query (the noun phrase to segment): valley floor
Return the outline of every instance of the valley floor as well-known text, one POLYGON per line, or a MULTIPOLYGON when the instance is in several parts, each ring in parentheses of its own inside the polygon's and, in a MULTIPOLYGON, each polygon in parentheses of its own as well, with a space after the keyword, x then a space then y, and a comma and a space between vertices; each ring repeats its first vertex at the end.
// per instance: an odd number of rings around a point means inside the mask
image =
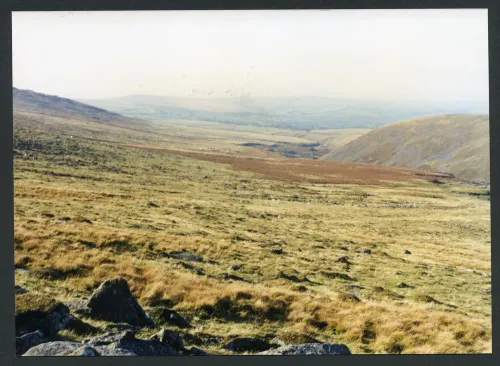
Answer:
MULTIPOLYGON (((188 345, 190 339, 216 339, 205 348, 215 353, 227 353, 219 345, 237 336, 252 336, 298 343, 313 340, 346 344, 353 353, 491 353, 491 309, 490 202, 484 188, 432 174, 384 167, 363 181, 364 170, 355 164, 335 173, 323 167, 309 172, 302 162, 265 153, 260 157, 277 169, 238 168, 252 163, 238 155, 218 161, 207 153, 180 151, 181 141, 159 144, 156 137, 140 138, 140 133, 105 134, 97 124, 68 123, 63 130, 60 122, 20 114, 14 122, 15 244, 16 283, 32 293, 69 303, 87 298, 103 280, 120 276, 127 279, 142 306, 154 316, 157 306, 168 306, 189 319, 194 328, 180 331, 188 345), (172 254, 181 252, 196 254, 179 259, 172 254), (292 170, 288 176, 272 173, 292 170)), ((83 335, 62 331, 61 336, 79 340, 83 335)), ((101 324, 91 319, 83 319, 95 325, 101 324)))

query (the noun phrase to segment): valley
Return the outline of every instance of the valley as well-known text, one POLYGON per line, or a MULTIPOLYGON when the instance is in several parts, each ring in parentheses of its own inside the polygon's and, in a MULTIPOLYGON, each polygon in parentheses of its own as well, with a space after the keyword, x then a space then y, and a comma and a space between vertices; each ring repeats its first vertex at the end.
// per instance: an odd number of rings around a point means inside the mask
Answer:
MULTIPOLYGON (((211 122, 154 121, 143 130, 104 123, 80 116, 47 115, 24 109, 14 112, 15 257, 16 284, 28 292, 15 295, 19 307, 32 297, 54 299, 70 306, 86 300, 103 281, 117 277, 126 279, 142 307, 160 324, 179 332, 188 346, 198 346, 212 354, 236 354, 221 347, 235 337, 256 337, 270 342, 299 343, 322 342, 345 344, 352 353, 491 353, 491 284, 489 187, 425 170, 379 166, 374 164, 290 158, 272 151, 244 144, 304 144, 322 140, 346 141, 346 132, 327 131, 324 135, 244 126, 232 130, 211 122), (191 323, 188 329, 165 323, 161 313, 172 308, 191 323)), ((82 329, 62 329, 58 335, 61 339, 79 341, 89 335, 82 329)), ((101 330, 110 324, 83 314, 79 319, 101 330)), ((136 336, 149 337, 157 330, 142 327, 136 336)))

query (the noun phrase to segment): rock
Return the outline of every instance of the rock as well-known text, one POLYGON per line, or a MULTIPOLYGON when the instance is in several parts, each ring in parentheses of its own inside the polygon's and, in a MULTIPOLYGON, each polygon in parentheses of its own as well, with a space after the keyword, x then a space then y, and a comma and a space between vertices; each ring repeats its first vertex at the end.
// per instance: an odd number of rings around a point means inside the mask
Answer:
POLYGON ((35 346, 48 341, 44 335, 42 331, 37 330, 37 331, 30 333, 24 335, 20 337, 16 337, 16 355, 22 355, 31 348, 35 346))
POLYGON ((413 288, 413 286, 411 286, 405 283, 406 282, 402 282, 396 287, 401 288, 413 288))
POLYGON ((134 332, 130 331, 124 331, 122 332, 107 332, 98 336, 85 338, 82 342, 84 344, 94 346, 98 346, 109 345, 113 343, 119 342, 121 340, 136 340, 134 332))
POLYGON ((15 285, 15 293, 18 294, 26 293, 28 291, 20 286, 16 285, 15 285))
POLYGON ((344 246, 339 248, 342 250, 346 251, 350 250, 346 247, 344 246))
POLYGON ((409 250, 405 250, 404 253, 405 254, 412 254, 409 250))
POLYGON ((83 346, 79 348, 65 355, 68 356, 101 356, 101 354, 95 349, 89 346, 83 346))
POLYGON ((128 351, 135 354, 139 356, 168 356, 179 355, 179 353, 173 348, 167 344, 163 343, 158 340, 131 339, 127 338, 123 338, 116 343, 109 346, 106 348, 114 349, 118 348, 122 350, 128 351))
POLYGON ((69 308, 65 305, 59 302, 54 302, 45 308, 16 312, 15 317, 16 331, 16 335, 20 336, 29 333, 39 330, 46 336, 52 336, 65 327, 70 321, 70 315, 69 308))
POLYGON ((62 356, 66 354, 70 353, 83 346, 79 343, 75 342, 57 341, 52 341, 54 342, 49 342, 40 344, 29 349, 23 356, 62 356))
POLYGON ((272 346, 272 345, 265 341, 261 339, 257 338, 236 338, 231 341, 222 347, 225 349, 232 351, 241 352, 252 351, 256 352, 269 350, 272 346))
POLYGON ((168 329, 164 328, 161 331, 151 337, 151 339, 155 339, 160 341, 161 342, 169 345, 176 350, 183 350, 184 348, 183 340, 182 339, 178 333, 168 329))
POLYGON ((127 355, 150 356, 161 356, 178 355, 177 351, 167 344, 155 339, 137 339, 132 331, 126 331, 119 333, 111 333, 109 332, 99 336, 85 339, 83 343, 94 348, 104 356, 113 355, 127 355))
POLYGON ((346 256, 341 256, 343 257, 339 257, 336 261, 340 263, 351 264, 353 264, 347 259, 350 259, 346 256))
POLYGON ((166 308, 161 308, 159 309, 155 309, 156 314, 157 312, 156 318, 159 323, 166 323, 177 326, 181 328, 190 328, 191 326, 189 322, 178 313, 176 311, 166 308))
POLYGON ((365 249, 364 248, 363 253, 368 254, 372 254, 372 251, 369 249, 365 249))
POLYGON ((342 344, 320 343, 310 343, 308 344, 294 344, 290 345, 282 346, 278 348, 258 353, 258 355, 350 355, 351 353, 349 349, 346 345, 342 344))
POLYGON ((232 265, 230 268, 231 271, 237 271, 241 269, 243 267, 240 265, 232 265))
POLYGON ((190 261, 194 261, 201 262, 203 261, 203 258, 201 256, 188 252, 171 252, 169 255, 175 258, 182 259, 190 261))
POLYGON ((351 281, 355 279, 346 274, 337 272, 334 272, 320 271, 320 274, 329 278, 337 278, 349 281, 351 281))
POLYGON ((283 249, 281 248, 273 248, 272 250, 271 248, 271 253, 276 254, 283 254, 283 249))
POLYGON ((199 348, 192 346, 188 351, 188 352, 190 355, 203 356, 207 356, 210 354, 205 351, 199 348))
POLYGON ((115 344, 110 346, 104 347, 100 347, 99 346, 98 351, 101 355, 102 356, 136 356, 138 355, 130 351, 119 348, 117 348, 115 344))
POLYGON ((131 325, 142 326, 150 326, 154 328, 155 324, 151 317, 143 310, 132 293, 126 280, 121 278, 104 281, 94 292, 88 302, 87 306, 91 309, 90 314, 94 318, 117 322, 124 322, 131 325))
POLYGON ((220 274, 220 277, 227 280, 230 279, 239 281, 248 282, 248 281, 243 278, 239 276, 237 276, 233 274, 229 274, 225 272, 220 274))

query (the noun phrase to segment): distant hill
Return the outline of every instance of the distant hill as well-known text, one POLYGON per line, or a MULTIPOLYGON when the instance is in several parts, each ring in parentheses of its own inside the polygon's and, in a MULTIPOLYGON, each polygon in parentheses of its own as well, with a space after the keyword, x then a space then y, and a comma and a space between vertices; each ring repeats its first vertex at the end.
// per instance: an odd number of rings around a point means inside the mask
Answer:
POLYGON ((437 115, 414 118, 378 128, 367 133, 332 151, 321 159, 372 163, 391 166, 425 169, 453 174, 457 177, 477 181, 489 181, 490 164, 489 155, 489 116, 485 114, 450 114, 446 115, 437 115))
POLYGON ((488 102, 410 101, 384 101, 330 98, 324 97, 262 97, 252 98, 248 97, 234 98, 187 98, 147 95, 131 95, 122 97, 106 99, 80 99, 81 102, 89 104, 131 117, 152 120, 200 120, 239 125, 248 125, 303 130, 362 128, 374 128, 401 120, 424 115, 446 113, 488 113, 488 102))
POLYGON ((59 116, 83 119, 125 127, 146 127, 149 122, 123 116, 117 113, 107 111, 103 109, 88 105, 69 99, 56 96, 39 93, 29 90, 21 90, 13 87, 13 109, 19 111, 26 111, 59 116))

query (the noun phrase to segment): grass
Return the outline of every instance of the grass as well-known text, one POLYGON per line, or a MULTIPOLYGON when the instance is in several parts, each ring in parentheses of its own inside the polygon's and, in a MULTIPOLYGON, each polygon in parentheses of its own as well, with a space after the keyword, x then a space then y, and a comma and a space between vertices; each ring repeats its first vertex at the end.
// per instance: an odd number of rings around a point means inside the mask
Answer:
MULTIPOLYGON (((34 294, 68 302, 87 297, 106 278, 121 276, 127 279, 140 303, 152 313, 162 300, 189 320, 194 328, 180 331, 202 338, 212 337, 228 340, 236 336, 257 336, 301 341, 313 338, 327 342, 343 342, 355 353, 491 353, 491 295, 483 291, 491 289, 490 242, 490 203, 486 196, 465 195, 458 192, 484 192, 482 188, 449 179, 442 185, 392 170, 387 180, 373 181, 347 178, 350 170, 342 171, 343 183, 325 181, 325 169, 312 172, 303 169, 305 160, 293 160, 266 153, 263 160, 278 159, 283 167, 297 166, 298 173, 290 177, 273 176, 271 170, 233 169, 239 158, 253 151, 229 144, 231 161, 216 162, 199 152, 214 142, 181 143, 179 137, 120 129, 116 127, 23 113, 15 116, 14 126, 18 152, 15 158, 15 245, 16 283, 34 294), (199 263, 172 257, 168 253, 184 250, 203 257, 199 263), (123 145, 155 146, 160 149, 137 149, 123 145), (303 174, 314 174, 320 178, 297 179, 303 174), (44 270, 54 271, 60 276, 40 275, 44 270), (348 264, 337 259, 346 255, 348 264), (411 287, 399 287, 402 281, 411 287)), ((201 346, 214 352, 223 352, 218 344, 201 346)))

